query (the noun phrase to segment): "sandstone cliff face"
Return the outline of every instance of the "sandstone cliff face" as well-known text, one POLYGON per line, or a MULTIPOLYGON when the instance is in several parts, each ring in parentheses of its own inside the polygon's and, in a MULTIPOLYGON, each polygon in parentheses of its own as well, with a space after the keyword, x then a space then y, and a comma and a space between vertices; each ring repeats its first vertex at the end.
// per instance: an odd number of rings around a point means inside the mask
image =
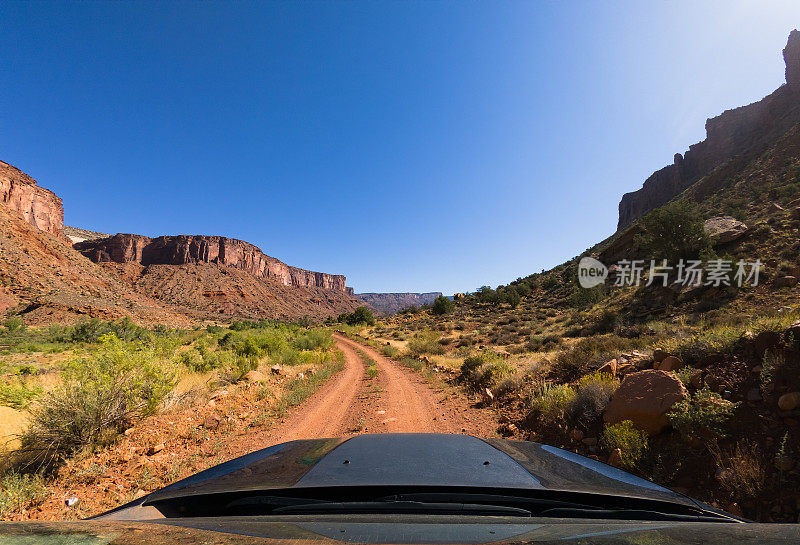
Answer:
POLYGON ((310 288, 321 288, 335 291, 346 292, 345 276, 309 271, 288 265, 272 257, 265 255, 258 247, 240 240, 217 236, 188 235, 164 236, 153 239, 141 235, 125 234, 118 234, 107 238, 76 243, 75 248, 94 262, 114 262, 118 263, 135 262, 145 266, 154 265, 178 265, 194 263, 213 263, 246 271, 256 277, 273 280, 286 286, 310 288))
POLYGON ((786 65, 786 83, 764 99, 750 105, 726 111, 719 116, 706 120, 706 140, 691 146, 684 155, 676 154, 674 163, 657 171, 646 180, 641 189, 624 195, 619 205, 618 230, 623 229, 650 211, 664 204, 717 167, 736 156, 757 154, 773 143, 800 121, 800 32, 795 30, 790 33, 788 42, 783 54, 786 65))
POLYGON ((356 296, 376 309, 383 314, 394 314, 412 306, 421 306, 425 304, 431 304, 438 297, 443 294, 440 292, 430 292, 426 293, 368 293, 356 294, 356 296))
POLYGON ((40 230, 57 235, 62 235, 63 219, 63 209, 62 200, 52 192, 37 185, 36 181, 18 169, 0 160, 0 201, 5 207, 21 214, 26 221, 40 230))

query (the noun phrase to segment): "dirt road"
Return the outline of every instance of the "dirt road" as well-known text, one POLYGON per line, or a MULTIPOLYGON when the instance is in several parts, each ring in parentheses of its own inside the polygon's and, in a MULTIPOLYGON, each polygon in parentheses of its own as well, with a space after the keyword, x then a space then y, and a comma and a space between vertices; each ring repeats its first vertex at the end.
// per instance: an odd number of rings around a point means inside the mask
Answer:
POLYGON ((338 346, 345 355, 346 369, 334 377, 314 395, 292 411, 285 421, 272 432, 269 439, 271 444, 294 439, 353 435, 361 433, 414 432, 468 433, 485 436, 493 436, 498 426, 492 411, 472 408, 464 397, 455 393, 452 388, 432 388, 421 375, 385 357, 369 346, 362 345, 343 336, 334 335, 338 346), (364 363, 355 350, 361 350, 376 362, 379 374, 371 379, 367 377, 364 363))

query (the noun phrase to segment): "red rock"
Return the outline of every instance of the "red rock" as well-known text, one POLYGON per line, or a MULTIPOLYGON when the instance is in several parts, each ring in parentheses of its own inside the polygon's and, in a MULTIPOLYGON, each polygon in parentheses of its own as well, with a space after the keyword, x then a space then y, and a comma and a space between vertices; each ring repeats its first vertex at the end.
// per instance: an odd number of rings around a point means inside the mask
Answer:
POLYGON ((717 116, 706 121, 706 139, 690 146, 685 155, 675 154, 673 163, 653 173, 644 183, 641 189, 624 195, 619 204, 618 231, 623 231, 648 212, 668 202, 693 184, 694 198, 700 200, 717 191, 730 172, 712 173, 715 169, 733 158, 756 148, 765 148, 772 144, 800 121, 800 112, 795 108, 800 81, 800 33, 792 31, 784 53, 787 83, 763 99, 748 105, 728 110, 717 116))
POLYGON ((698 369, 691 374, 690 379, 690 383, 693 387, 697 389, 701 389, 703 385, 703 378, 704 374, 703 370, 698 369))
POLYGON ((35 180, 18 169, 0 160, 0 204, 20 214, 28 223, 41 230, 57 235, 62 235, 63 225, 63 207, 62 200, 52 192, 37 185, 35 180))
POLYGON ((74 248, 93 261, 98 262, 115 262, 119 263, 134 262, 144 265, 179 265, 191 263, 214 263, 243 270, 257 277, 273 279, 287 286, 304 287, 315 287, 345 292, 345 276, 310 271, 290 266, 272 257, 265 255, 258 247, 240 240, 217 236, 191 235, 163 236, 153 239, 144 236, 131 234, 117 234, 107 238, 83 241, 75 244, 74 248))
POLYGON ((784 276, 776 278, 773 282, 773 285, 778 288, 785 287, 792 287, 798 284, 797 278, 793 276, 784 276))
POLYGON ((206 417, 203 423, 203 427, 210 430, 214 430, 218 428, 221 420, 221 417, 217 415, 210 415, 206 417))
POLYGON ((610 454, 608 459, 607 464, 620 469, 623 465, 622 457, 622 453, 621 449, 617 448, 612 450, 610 454))
POLYGON ((616 359, 612 359, 601 366, 598 370, 599 373, 604 374, 609 374, 616 377, 617 372, 617 368, 618 368, 616 359))
POLYGON ((668 372, 676 371, 682 368, 683 364, 679 358, 670 355, 665 358, 661 362, 658 369, 664 371, 670 371, 668 372))
POLYGON ((659 363, 665 359, 665 358, 670 355, 668 354, 664 351, 660 349, 655 349, 653 352, 653 358, 654 362, 658 364, 659 363))
POLYGON ((667 414, 674 404, 688 396, 688 392, 682 383, 673 373, 657 370, 646 370, 626 376, 612 398, 604 414, 605 423, 615 424, 625 420, 631 420, 635 426, 651 435, 657 434, 669 425, 667 414))
POLYGON ((778 406, 781 410, 786 411, 792 410, 796 408, 800 403, 800 392, 795 391, 782 395, 778 400, 778 406))
POLYGON ((576 441, 581 441, 584 437, 584 433, 580 430, 576 429, 572 429, 570 433, 571 438, 576 441))
POLYGON ((146 453, 149 457, 150 456, 154 455, 162 451, 165 447, 166 446, 162 443, 155 445, 149 447, 146 453))
POLYGON ((704 231, 711 239, 716 244, 724 244, 735 240, 741 237, 747 232, 748 228, 746 224, 729 216, 720 216, 707 219, 704 223, 704 231))
POLYGON ((781 342, 781 335, 773 331, 763 331, 754 337, 753 341, 752 341, 754 349, 759 356, 763 355, 766 350, 779 346, 781 342))
POLYGON ((256 370, 252 370, 244 375, 244 379, 250 382, 262 382, 266 380, 264 375, 260 372, 256 370))

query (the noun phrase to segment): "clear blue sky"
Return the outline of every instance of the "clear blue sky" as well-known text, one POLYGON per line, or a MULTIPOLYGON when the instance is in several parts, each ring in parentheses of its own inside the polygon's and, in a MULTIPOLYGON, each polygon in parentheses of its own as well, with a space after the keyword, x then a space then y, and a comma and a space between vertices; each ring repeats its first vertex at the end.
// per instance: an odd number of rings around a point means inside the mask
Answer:
POLYGON ((705 118, 762 98, 785 80, 781 51, 792 28, 800 26, 800 2, 341 2, 140 2, 0 3, 0 158, 20 168, 63 197, 67 224, 110 233, 171 234, 218 234, 247 240, 288 264, 345 275, 356 291, 471 291, 484 284, 496 285, 559 264, 615 231, 619 198, 704 135, 705 118))

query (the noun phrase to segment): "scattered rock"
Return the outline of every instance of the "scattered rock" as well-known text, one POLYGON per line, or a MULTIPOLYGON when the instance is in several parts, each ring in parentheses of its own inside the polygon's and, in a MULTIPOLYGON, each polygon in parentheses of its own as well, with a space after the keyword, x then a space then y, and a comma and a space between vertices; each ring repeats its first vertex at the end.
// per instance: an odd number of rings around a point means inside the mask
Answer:
POLYGON ((138 488, 134 494, 134 499, 138 499, 143 497, 147 495, 147 492, 144 491, 138 488))
POLYGON ((617 468, 621 468, 623 464, 622 459, 622 453, 621 449, 617 448, 612 450, 610 454, 608 459, 607 464, 617 468))
POLYGON ((221 398, 227 397, 230 393, 226 390, 218 390, 211 395, 211 399, 215 400, 221 398))
POLYGON ((764 352, 769 349, 777 347, 781 342, 781 336, 777 332, 771 331, 763 331, 754 337, 752 341, 754 350, 759 357, 763 356, 764 352))
POLYGON ((688 392, 680 380, 674 374, 659 370, 645 370, 626 376, 612 398, 605 412, 604 417, 605 422, 613 424, 626 420, 631 420, 635 426, 651 435, 655 435, 669 425, 667 414, 674 404, 688 396, 688 392))
POLYGON ((133 432, 135 428, 131 427, 132 428, 129 428, 124 431, 124 435, 126 436, 130 436, 133 432))
POLYGON ((573 429, 570 433, 571 438, 576 441, 580 441, 584 438, 584 434, 581 430, 577 429, 573 429))
POLYGON ((203 427, 210 430, 214 430, 218 428, 221 420, 221 416, 215 414, 214 415, 210 415, 204 419, 203 427))
POLYGON ((601 366, 598 370, 599 373, 605 374, 609 374, 616 377, 618 367, 617 363, 617 359, 612 359, 601 366))
POLYGON ((681 369, 684 363, 678 358, 670 355, 663 359, 659 365, 658 369, 664 371, 672 372, 681 369))
POLYGON ((72 496, 65 499, 65 505, 70 508, 76 506, 80 500, 76 497, 72 496))
POLYGON ((300 379, 301 380, 305 379, 305 377, 304 373, 300 372, 298 374, 297 372, 296 378, 300 379))
POLYGON ((797 285, 798 281, 796 277, 792 276, 785 276, 776 278, 773 282, 773 286, 777 288, 788 287, 792 287, 797 285))
POLYGON ((712 240, 713 244, 724 244, 738 239, 745 235, 748 229, 746 224, 729 216, 718 216, 707 219, 704 223, 704 231, 712 240))
POLYGON ((276 364, 271 367, 271 373, 275 375, 285 375, 288 373, 278 365, 276 364))
POLYGON ((599 440, 595 437, 587 437, 581 440, 582 443, 588 446, 593 446, 597 445, 598 441, 599 440))
POLYGON ((743 512, 741 508, 736 502, 732 503, 727 507, 726 511, 732 515, 739 517, 743 517, 744 516, 743 512))
POLYGON ((753 402, 757 402, 762 401, 762 397, 759 388, 752 388, 748 390, 746 397, 747 401, 753 402))
POLYGON ((251 370, 244 375, 244 379, 249 382, 262 382, 266 380, 265 376, 260 372, 256 370, 251 370))
POLYGON ((664 351, 660 349, 655 349, 653 352, 653 357, 654 363, 658 364, 662 362, 669 354, 668 354, 664 351))
POLYGON ((786 411, 792 410, 796 408, 800 403, 800 392, 795 391, 782 395, 778 400, 778 406, 781 410, 786 411))
POLYGON ((690 375, 690 384, 695 388, 700 390, 703 386, 703 378, 704 374, 703 370, 699 369, 695 371, 690 375))
POLYGON ((485 403, 491 403, 494 399, 495 396, 489 388, 485 388, 483 392, 483 399, 485 403))
POLYGON ((149 447, 146 453, 149 457, 150 456, 154 455, 162 451, 165 447, 166 446, 162 443, 158 443, 160 444, 153 445, 149 447))
POLYGON ((214 408, 216 405, 216 403, 214 399, 210 399, 207 403, 206 406, 209 408, 214 408))

